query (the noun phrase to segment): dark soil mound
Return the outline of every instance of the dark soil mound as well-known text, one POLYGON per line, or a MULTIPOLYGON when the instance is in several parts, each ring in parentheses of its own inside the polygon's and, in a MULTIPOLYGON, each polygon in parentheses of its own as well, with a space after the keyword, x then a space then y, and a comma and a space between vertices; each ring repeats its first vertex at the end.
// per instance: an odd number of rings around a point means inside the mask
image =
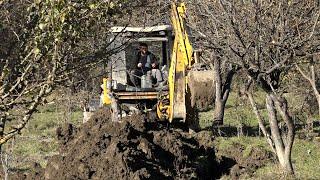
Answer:
POLYGON ((89 122, 84 124, 78 129, 70 124, 57 129, 57 134, 60 145, 60 154, 49 159, 48 164, 43 174, 45 179, 148 179, 213 179, 216 165, 215 158, 214 149, 199 145, 199 141, 189 135, 189 134, 178 129, 169 129, 158 123, 147 122, 144 116, 140 115, 133 116, 125 119, 120 123, 111 122, 109 112, 100 110, 89 122))

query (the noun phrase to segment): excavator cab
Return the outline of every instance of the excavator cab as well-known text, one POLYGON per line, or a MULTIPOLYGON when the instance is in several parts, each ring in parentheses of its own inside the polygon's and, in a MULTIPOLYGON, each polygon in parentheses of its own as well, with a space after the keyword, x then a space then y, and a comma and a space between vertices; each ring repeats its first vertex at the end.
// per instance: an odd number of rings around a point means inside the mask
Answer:
POLYGON ((167 79, 172 51, 173 38, 172 31, 172 27, 169 25, 161 25, 163 26, 145 27, 112 27, 112 35, 110 39, 111 44, 111 48, 122 48, 111 57, 107 66, 108 68, 108 78, 104 78, 103 91, 103 105, 110 105, 114 102, 113 106, 119 117, 122 117, 138 111, 147 112, 155 111, 159 97, 167 94, 168 90, 168 83, 167 79), (130 80, 130 73, 137 68, 136 60, 138 51, 139 43, 144 43, 148 44, 149 51, 155 55, 158 61, 158 67, 164 80, 160 85, 153 86, 150 78, 145 75, 137 78, 141 81, 140 86, 135 86, 130 80))
MULTIPOLYGON (((135 112, 156 113, 159 120, 166 120, 170 122, 174 120, 185 122, 189 119, 196 120, 195 116, 192 116, 195 108, 194 101, 194 97, 192 97, 192 90, 193 82, 197 82, 201 79, 209 81, 213 84, 213 78, 210 72, 206 72, 207 75, 197 69, 198 59, 197 52, 193 49, 185 22, 186 14, 186 8, 184 3, 177 3, 173 2, 171 10, 171 25, 166 25, 150 27, 116 27, 112 28, 113 37, 110 40, 111 48, 116 49, 121 49, 119 52, 113 55, 108 65, 109 69, 109 76, 103 80, 103 92, 102 101, 104 105, 110 105, 113 112, 113 119, 125 116, 135 112), (151 86, 146 77, 141 77, 141 86, 137 87, 130 84, 129 75, 131 69, 136 68, 136 53, 139 41, 148 44, 151 52, 158 56, 159 64, 159 68, 166 78, 164 83, 160 86, 155 87, 151 86)), ((211 91, 210 86, 206 85, 197 96, 203 94, 207 90, 211 91)))
POLYGON ((152 91, 153 88, 149 87, 141 86, 136 86, 131 82, 129 77, 132 70, 137 69, 137 62, 136 62, 139 44, 144 43, 148 45, 149 51, 155 55, 159 65, 158 69, 163 70, 168 70, 168 66, 170 61, 170 57, 172 48, 172 30, 171 26, 167 25, 161 25, 163 26, 145 27, 113 27, 112 30, 113 35, 110 40, 112 43, 112 48, 120 47, 121 49, 118 53, 114 54, 111 58, 108 65, 109 69, 109 74, 108 76, 112 78, 113 90, 116 91, 137 91, 141 92, 146 91, 152 91))

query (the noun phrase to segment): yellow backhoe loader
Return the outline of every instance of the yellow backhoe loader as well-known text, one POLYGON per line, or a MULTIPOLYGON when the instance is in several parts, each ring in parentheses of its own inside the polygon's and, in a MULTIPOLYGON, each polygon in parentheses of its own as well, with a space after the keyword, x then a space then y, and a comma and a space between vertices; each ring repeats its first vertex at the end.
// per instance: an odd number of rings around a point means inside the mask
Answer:
MULTIPOLYGON (((208 81, 213 85, 213 77, 209 70, 195 70, 194 66, 199 65, 198 59, 198 53, 194 50, 189 38, 185 22, 186 8, 184 3, 172 3, 171 14, 171 25, 166 25, 150 27, 113 27, 112 31, 116 39, 112 39, 114 46, 118 45, 125 42, 129 42, 124 50, 114 55, 109 63, 110 73, 108 78, 104 78, 103 85, 102 105, 111 105, 114 114, 114 118, 125 116, 138 111, 154 113, 159 120, 166 120, 170 122, 177 120, 184 122, 189 121, 190 124, 196 124, 196 118, 194 113, 195 103, 192 102, 190 83, 190 77, 201 76, 200 80, 208 81), (135 64, 135 47, 137 47, 139 42, 147 43, 151 51, 159 57, 159 68, 164 76, 165 81, 160 85, 156 87, 152 86, 149 78, 144 75, 139 77, 142 85, 138 87, 130 85, 129 78, 130 69, 137 66, 135 64)), ((203 91, 210 91, 210 88, 204 88, 203 91)))

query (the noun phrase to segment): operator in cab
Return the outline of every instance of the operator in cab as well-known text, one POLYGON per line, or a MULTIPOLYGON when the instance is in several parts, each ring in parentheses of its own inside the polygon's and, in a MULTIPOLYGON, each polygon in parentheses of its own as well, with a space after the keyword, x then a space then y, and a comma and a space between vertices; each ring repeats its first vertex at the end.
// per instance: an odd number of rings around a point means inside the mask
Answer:
POLYGON ((130 72, 130 79, 131 81, 134 86, 139 87, 140 85, 140 79, 142 75, 151 75, 154 87, 155 86, 156 86, 161 82, 163 81, 162 75, 160 70, 158 68, 159 65, 156 56, 148 50, 148 45, 145 43, 140 43, 139 47, 139 51, 136 58, 136 68, 130 72))

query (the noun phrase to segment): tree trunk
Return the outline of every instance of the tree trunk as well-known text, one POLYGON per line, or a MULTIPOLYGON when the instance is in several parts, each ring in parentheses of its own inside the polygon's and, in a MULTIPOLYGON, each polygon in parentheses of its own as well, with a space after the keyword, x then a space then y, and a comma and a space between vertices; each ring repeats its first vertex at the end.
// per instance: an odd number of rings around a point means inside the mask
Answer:
POLYGON ((247 95, 250 103, 256 116, 257 117, 259 126, 263 134, 267 140, 268 143, 272 149, 273 152, 276 153, 275 149, 271 136, 266 127, 264 123, 264 121, 258 109, 252 94, 251 92, 247 92, 247 95))
POLYGON ((214 62, 214 68, 213 66, 215 85, 215 94, 214 115, 214 124, 217 125, 221 125, 223 124, 225 108, 226 102, 229 96, 229 94, 231 90, 231 86, 232 80, 237 70, 232 67, 230 71, 227 73, 225 82, 223 83, 222 79, 221 66, 221 62, 219 59, 215 59, 214 62))
POLYGON ((215 89, 216 87, 215 93, 216 93, 214 109, 214 115, 213 120, 214 118, 214 124, 223 124, 224 110, 224 108, 222 100, 222 87, 221 62, 218 58, 214 59, 214 67, 213 67, 215 82, 215 89))
POLYGON ((283 166, 285 168, 286 172, 290 174, 294 174, 293 165, 292 167, 291 157, 292 147, 294 142, 295 130, 293 121, 290 115, 289 115, 287 102, 285 98, 281 98, 281 99, 273 97, 275 102, 276 102, 278 111, 279 111, 281 116, 286 124, 287 128, 287 132, 285 144, 285 152, 283 166))
POLYGON ((294 174, 293 168, 291 160, 291 154, 294 138, 294 127, 293 122, 287 110, 288 108, 285 100, 283 97, 281 100, 273 95, 272 94, 268 94, 266 100, 267 107, 270 125, 271 133, 272 140, 274 144, 276 154, 278 158, 280 165, 286 174, 294 174), (288 132, 284 137, 286 139, 285 143, 284 143, 283 135, 280 130, 277 117, 277 113, 276 108, 285 122, 288 130, 288 132))
POLYGON ((319 117, 317 118, 320 118, 320 93, 318 92, 316 93, 316 97, 318 104, 318 115, 319 117))
POLYGON ((4 176, 4 180, 8 180, 8 154, 7 156, 6 152, 3 151, 3 148, 0 152, 1 163, 2 165, 4 176))
POLYGON ((219 125, 223 124, 224 114, 225 104, 226 103, 221 100, 216 101, 218 100, 216 100, 215 104, 214 115, 214 123, 217 124, 221 124, 219 125))
POLYGON ((313 63, 310 67, 311 73, 311 79, 310 77, 309 81, 311 84, 317 100, 318 104, 318 114, 320 118, 320 93, 318 89, 317 90, 317 86, 316 81, 317 81, 315 69, 314 65, 313 63))
POLYGON ((1 115, 0 118, 0 138, 2 138, 4 134, 4 130, 6 121, 6 116, 5 115, 1 115))
POLYGON ((320 118, 320 94, 317 88, 316 81, 317 80, 313 79, 309 81, 312 87, 314 93, 316 97, 316 99, 318 103, 318 114, 320 118))
POLYGON ((318 104, 319 117, 320 119, 320 94, 317 98, 318 104))

